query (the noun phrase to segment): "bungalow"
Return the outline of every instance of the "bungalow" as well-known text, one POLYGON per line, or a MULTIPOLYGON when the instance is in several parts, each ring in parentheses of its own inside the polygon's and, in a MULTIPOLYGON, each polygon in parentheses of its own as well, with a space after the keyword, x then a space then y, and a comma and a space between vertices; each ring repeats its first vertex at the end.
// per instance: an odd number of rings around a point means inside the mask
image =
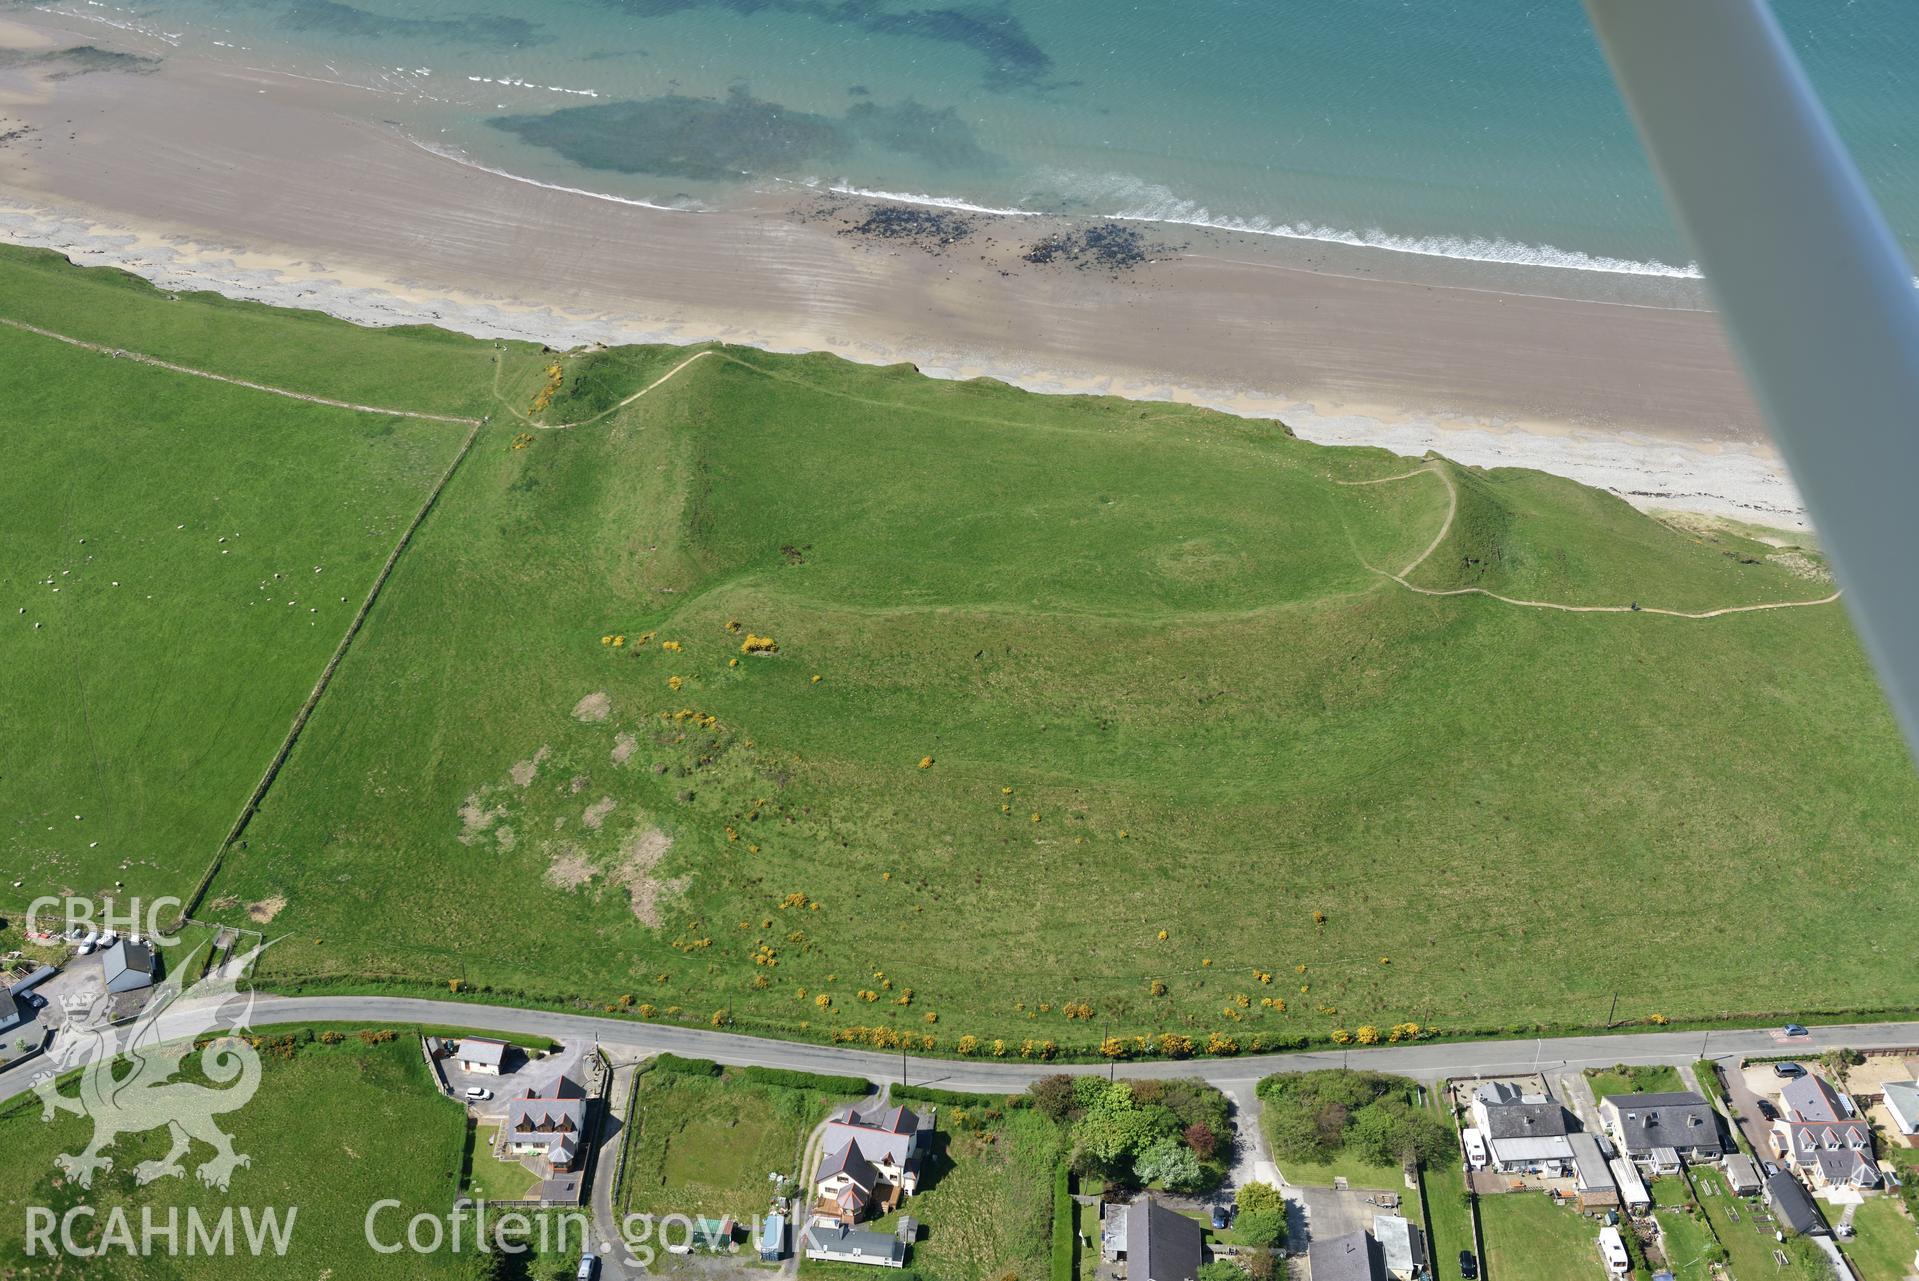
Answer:
POLYGON ((802 1233, 801 1245, 808 1259, 899 1268, 904 1267, 907 1247, 897 1236, 853 1228, 849 1224, 825 1217, 816 1217, 809 1220, 802 1233))
POLYGON ((1483 1136, 1491 1167, 1502 1172, 1558 1173, 1573 1163, 1573 1152, 1567 1138, 1571 1128, 1564 1106, 1542 1094, 1527 1094, 1508 1081, 1483 1082, 1475 1091, 1470 1109, 1474 1128, 1483 1136))
POLYGON ((1898 1133, 1908 1138, 1919 1137, 1919 1081, 1888 1082, 1884 1087, 1884 1103, 1898 1133))
POLYGON ((574 1171, 583 1163, 587 1103, 584 1087, 567 1071, 562 1071, 543 1095, 527 1095, 510 1100, 501 1142, 512 1155, 535 1155, 544 1161, 550 1174, 574 1171))
POLYGON ((1613 1095, 1599 1103, 1602 1121, 1621 1149, 1633 1162, 1663 1172, 1676 1171, 1681 1160, 1694 1163, 1717 1162, 1725 1150, 1715 1111, 1699 1094, 1688 1092, 1613 1095))
POLYGON ((1833 1089, 1827 1082, 1811 1073, 1788 1081, 1780 1092, 1780 1114, 1771 1131, 1776 1151, 1816 1187, 1876 1188, 1884 1181, 1873 1157, 1872 1131, 1849 1098, 1833 1089))
POLYGON ((1363 1230, 1328 1239, 1311 1241, 1308 1252, 1310 1276, 1316 1281, 1386 1281, 1384 1258, 1377 1241, 1363 1230))
POLYGON ((1379 1246, 1387 1275, 1395 1281, 1410 1281, 1426 1275, 1427 1253, 1423 1231, 1400 1215, 1381 1214, 1373 1217, 1373 1235, 1379 1246))
POLYGON ((907 1108, 896 1106, 887 1112, 864 1118, 852 1107, 826 1125, 822 1148, 827 1154, 814 1176, 816 1212, 848 1226, 867 1217, 891 1213, 904 1197, 917 1192, 921 1157, 929 1149, 934 1131, 933 1115, 920 1116, 907 1108))
POLYGON ((1730 1189, 1736 1195, 1752 1195, 1758 1193, 1763 1186, 1761 1176, 1752 1158, 1740 1153, 1733 1153, 1725 1158, 1724 1167, 1730 1189))
POLYGON ((103 976, 108 993, 122 993, 136 991, 152 986, 158 976, 158 963, 156 954, 150 945, 120 938, 102 954, 103 976))
POLYGON ((1798 1235, 1819 1235, 1827 1231, 1812 1198, 1801 1183, 1791 1175, 1782 1171, 1767 1178, 1765 1186, 1765 1198, 1782 1228, 1798 1235))
POLYGON ((1203 1258, 1203 1236, 1199 1223, 1167 1208, 1148 1195, 1134 1199, 1129 1209, 1126 1232, 1126 1281, 1194 1281, 1203 1258))
POLYGON ((461 1069, 470 1074, 499 1076, 503 1074, 510 1047, 504 1042, 487 1038, 467 1037, 460 1040, 456 1057, 461 1069))

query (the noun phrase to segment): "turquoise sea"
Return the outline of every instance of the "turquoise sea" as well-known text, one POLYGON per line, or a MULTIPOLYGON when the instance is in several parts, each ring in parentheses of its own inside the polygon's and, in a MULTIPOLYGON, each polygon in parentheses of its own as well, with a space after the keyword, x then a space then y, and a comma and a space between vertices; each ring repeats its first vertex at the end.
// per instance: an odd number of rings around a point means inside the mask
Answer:
MULTIPOLYGON (((718 205, 800 183, 997 209, 1127 216, 1370 244, 1451 257, 1590 267, 1643 274, 1689 274, 1689 256, 1668 217, 1577 3, 1509 0, 141 0, 125 5, 58 0, 57 11, 145 33, 172 50, 365 86, 372 108, 422 144, 523 178, 653 203, 718 205)), ((1919 250, 1919 4, 1912 0, 1777 0, 1776 10, 1908 248, 1919 250)))

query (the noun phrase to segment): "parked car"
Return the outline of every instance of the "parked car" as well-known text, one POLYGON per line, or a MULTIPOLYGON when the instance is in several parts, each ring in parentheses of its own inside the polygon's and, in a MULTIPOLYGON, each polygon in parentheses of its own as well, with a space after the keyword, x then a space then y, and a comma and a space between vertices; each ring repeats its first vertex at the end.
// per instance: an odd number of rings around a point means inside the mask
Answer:
POLYGON ((1470 1250, 1462 1250, 1459 1254, 1459 1272, 1464 1281, 1476 1281, 1479 1274, 1476 1258, 1470 1250))
POLYGON ((475 1102, 489 1100, 494 1097, 492 1091, 483 1087, 473 1086, 465 1089, 464 1095, 467 1100, 475 1102))
POLYGON ((1757 1101, 1757 1108, 1762 1117, 1769 1121, 1777 1120, 1779 1115, 1776 1107, 1769 1101, 1762 1098, 1757 1101))
POLYGON ((1211 1226, 1216 1230, 1225 1230, 1230 1224, 1230 1214, 1228 1208, 1222 1204, 1215 1204, 1211 1210, 1211 1226))
POLYGON ((589 1250, 582 1256, 576 1275, 576 1281, 592 1281, 598 1274, 599 1258, 589 1250))
POLYGON ((1795 1062, 1775 1063, 1772 1068, 1776 1076, 1781 1079, 1794 1079, 1806 1075, 1806 1069, 1800 1064, 1795 1062))
POLYGON ((1808 1030, 1805 1026, 1795 1023, 1788 1023, 1783 1030, 1784 1035, 1791 1037, 1801 1037, 1810 1035, 1808 1030))
POLYGON ((1780 1167, 1775 1163, 1771 1161, 1762 1162, 1764 1173, 1769 1177, 1776 1175, 1780 1173, 1780 1167))

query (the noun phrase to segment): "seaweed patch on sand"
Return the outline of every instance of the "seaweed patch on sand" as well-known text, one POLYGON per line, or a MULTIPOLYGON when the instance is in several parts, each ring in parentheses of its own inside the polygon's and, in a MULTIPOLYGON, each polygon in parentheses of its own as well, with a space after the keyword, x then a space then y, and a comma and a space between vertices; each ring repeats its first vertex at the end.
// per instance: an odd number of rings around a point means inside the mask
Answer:
POLYGON ((1041 266, 1065 265, 1081 270, 1104 270, 1116 274, 1155 262, 1180 250, 1182 246, 1149 242, 1141 230, 1123 223, 1103 221, 1051 235, 1031 245, 1021 256, 1026 263, 1041 266))

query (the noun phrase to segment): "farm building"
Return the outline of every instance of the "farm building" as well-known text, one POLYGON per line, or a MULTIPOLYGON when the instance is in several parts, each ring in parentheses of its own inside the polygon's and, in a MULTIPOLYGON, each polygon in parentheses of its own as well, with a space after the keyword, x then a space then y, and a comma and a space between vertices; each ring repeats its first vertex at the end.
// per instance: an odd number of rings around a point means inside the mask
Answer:
POLYGON ((0 1033, 17 1026, 24 1020, 25 1012, 10 989, 0 988, 0 1033))
POLYGON ((460 1040, 456 1058, 462 1070, 469 1073, 499 1076, 503 1074, 510 1048, 506 1043, 488 1038, 467 1037, 460 1040))
POLYGON ((158 977, 158 964, 156 955, 150 945, 122 939, 117 941, 102 954, 102 970, 107 991, 111 993, 122 993, 136 991, 151 986, 158 977))

